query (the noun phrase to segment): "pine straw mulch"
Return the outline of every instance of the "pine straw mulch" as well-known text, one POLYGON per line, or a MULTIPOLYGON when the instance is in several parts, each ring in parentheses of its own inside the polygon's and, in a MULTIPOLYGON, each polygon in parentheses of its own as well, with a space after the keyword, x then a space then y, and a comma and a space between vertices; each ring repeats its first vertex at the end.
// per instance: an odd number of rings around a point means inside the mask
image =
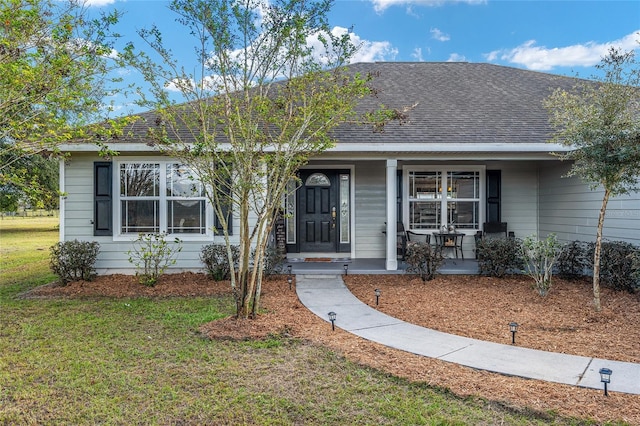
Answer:
MULTIPOLYGON (((374 289, 381 289, 379 310, 406 321, 454 334, 508 344, 511 338, 507 325, 511 320, 521 324, 515 339, 518 345, 537 349, 632 362, 640 362, 640 295, 602 290, 603 310, 598 314, 592 307, 592 294, 589 282, 554 279, 554 286, 546 298, 539 297, 532 288, 530 279, 522 276, 501 279, 473 276, 442 276, 425 283, 415 277, 398 275, 352 275, 344 277, 348 288, 364 302, 375 308, 374 289)), ((294 289, 290 290, 285 277, 275 277, 263 283, 262 306, 266 311, 253 320, 222 319, 201 326, 200 332, 213 339, 259 339, 275 333, 290 336, 328 347, 342 354, 349 360, 411 380, 449 389, 459 396, 477 396, 503 404, 515 410, 530 409, 542 412, 553 411, 564 416, 593 419, 598 422, 617 420, 640 425, 640 396, 612 392, 605 398, 602 391, 501 375, 473 369, 392 349, 363 339, 338 329, 332 333, 327 321, 314 315, 299 302, 294 289)), ((91 282, 74 282, 65 287, 50 285, 32 290, 27 297, 138 297, 209 296, 230 294, 229 282, 213 282, 202 274, 184 273, 163 276, 155 287, 144 287, 133 276, 117 275, 102 276, 91 282)))

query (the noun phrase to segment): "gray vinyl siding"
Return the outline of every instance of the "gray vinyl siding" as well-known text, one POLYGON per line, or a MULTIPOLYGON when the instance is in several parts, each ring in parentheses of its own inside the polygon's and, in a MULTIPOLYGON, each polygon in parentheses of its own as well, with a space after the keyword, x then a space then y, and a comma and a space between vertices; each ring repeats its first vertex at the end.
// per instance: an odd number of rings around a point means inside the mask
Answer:
MULTIPOLYGON (((523 238, 529 235, 537 235, 538 231, 537 219, 538 201, 538 188, 537 181, 538 167, 536 163, 530 162, 510 162, 502 164, 499 168, 501 172, 502 191, 501 196, 501 220, 508 223, 508 230, 514 232, 517 237, 523 238)), ((487 168, 495 168, 493 167, 487 166, 487 168)))
MULTIPOLYGON (((134 273, 136 268, 128 261, 129 257, 127 253, 133 247, 129 241, 121 241, 111 236, 93 236, 93 161, 105 161, 98 157, 75 155, 65 164, 64 183, 64 188, 67 195, 64 201, 64 215, 63 220, 64 233, 63 240, 68 241, 76 239, 82 241, 97 241, 100 245, 100 252, 95 266, 99 274, 118 273, 134 273)), ((199 258, 202 247, 214 241, 223 242, 222 237, 217 236, 208 241, 189 241, 182 238, 182 250, 177 256, 175 265, 171 266, 169 272, 176 272, 186 270, 201 271, 203 266, 199 258)), ((114 228, 114 236, 118 235, 118 230, 114 228)), ((118 177, 117 172, 114 168, 114 178, 118 177)), ((238 221, 234 219, 234 227, 237 226, 238 221)), ((114 196, 114 210, 117 200, 114 196)), ((238 230, 234 228, 234 236, 238 230)), ((123 156, 117 159, 123 160, 123 156)))
POLYGON ((355 254, 356 258, 384 258, 386 254, 386 248, 385 236, 383 232, 386 220, 386 166, 384 161, 358 162, 355 168, 355 254))
MULTIPOLYGON (((561 241, 594 241, 598 222, 598 217, 602 202, 603 190, 591 190, 589 186, 576 177, 563 177, 569 169, 569 163, 560 163, 540 169, 540 211, 539 218, 541 235, 555 233, 561 241)), ((640 245, 640 194, 635 192, 629 195, 611 198, 608 204, 605 219, 603 233, 604 239, 626 241, 636 245, 640 245)))

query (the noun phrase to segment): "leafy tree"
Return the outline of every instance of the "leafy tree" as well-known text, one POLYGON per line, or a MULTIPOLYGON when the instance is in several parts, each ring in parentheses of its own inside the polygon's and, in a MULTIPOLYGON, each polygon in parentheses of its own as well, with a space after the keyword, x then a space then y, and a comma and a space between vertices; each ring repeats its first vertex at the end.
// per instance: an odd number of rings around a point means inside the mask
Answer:
POLYGON ((359 99, 373 92, 367 76, 349 75, 343 66, 355 51, 348 34, 335 34, 330 30, 326 16, 332 4, 331 0, 302 1, 298 0, 174 0, 169 7, 177 14, 177 22, 185 26, 194 39, 196 68, 190 73, 174 56, 164 43, 160 29, 155 27, 138 32, 151 49, 147 55, 128 45, 126 59, 141 71, 150 87, 141 102, 158 113, 149 117, 149 137, 161 151, 189 165, 207 186, 206 194, 222 227, 227 249, 227 260, 232 271, 231 284, 239 317, 246 318, 255 315, 259 306, 265 252, 274 217, 298 170, 311 156, 332 146, 331 130, 344 121, 364 121, 381 124, 404 113, 382 109, 357 117, 353 110, 359 99), (236 262, 230 241, 229 213, 232 209, 238 220, 240 257, 236 262), (179 91, 185 103, 173 103, 168 88, 179 91))
POLYGON ((593 81, 581 81, 572 91, 556 90, 544 103, 550 114, 550 121, 556 130, 551 142, 560 143, 572 149, 559 157, 573 162, 569 175, 575 175, 590 183, 592 190, 602 186, 604 192, 599 217, 596 236, 593 267, 593 281, 594 303, 596 310, 601 311, 600 290, 600 264, 603 226, 609 197, 629 193, 638 189, 638 180, 640 176, 640 70, 633 51, 624 53, 612 48, 598 66, 604 73, 602 77, 598 77, 593 81))
POLYGON ((60 143, 72 140, 93 140, 97 137, 112 137, 121 127, 114 120, 104 127, 104 118, 109 112, 102 99, 111 91, 106 87, 117 79, 108 79, 109 72, 118 65, 108 59, 112 54, 112 44, 117 36, 109 30, 117 21, 119 16, 117 12, 89 20, 88 11, 73 0, 67 3, 51 0, 3 0, 0 4, 0 138, 1 144, 0 185, 27 194, 32 199, 42 198, 48 191, 32 173, 33 169, 24 167, 25 158, 43 154, 56 155, 60 143), (103 125, 90 125, 99 122, 103 125))

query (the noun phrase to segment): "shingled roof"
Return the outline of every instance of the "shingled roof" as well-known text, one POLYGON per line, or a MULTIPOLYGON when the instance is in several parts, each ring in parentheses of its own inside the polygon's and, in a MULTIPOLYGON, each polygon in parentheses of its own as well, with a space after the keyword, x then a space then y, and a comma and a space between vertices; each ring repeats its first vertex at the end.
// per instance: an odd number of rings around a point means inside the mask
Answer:
MULTIPOLYGON (((377 90, 377 96, 364 99, 359 103, 359 110, 374 110, 382 105, 399 110, 409 107, 407 123, 392 122, 386 125, 383 132, 373 132, 370 126, 343 124, 333 131, 338 144, 383 144, 387 150, 394 150, 388 144, 415 144, 415 151, 420 151, 430 144, 451 146, 446 151, 455 151, 471 144, 542 144, 548 141, 552 130, 549 125, 547 112, 541 103, 557 87, 569 89, 579 81, 573 78, 483 63, 448 62, 444 63, 424 62, 379 62, 375 63, 360 63, 349 65, 350 71, 375 75, 372 85, 377 90)), ((130 137, 121 138, 117 143, 145 142, 148 128, 156 125, 157 115, 153 112, 139 114, 140 119, 129 130, 130 137)))
POLYGON ((342 126, 335 133, 339 142, 358 143, 414 143, 418 144, 519 143, 545 143, 549 138, 552 130, 548 122, 548 114, 541 103, 557 87, 569 89, 577 83, 578 79, 489 64, 453 62, 441 63, 423 62, 407 63, 381 62, 377 63, 362 63, 351 65, 352 70, 364 73, 373 73, 377 76, 372 84, 378 91, 377 99, 366 99, 360 107, 374 107, 382 103, 387 107, 399 109, 417 104, 408 114, 409 122, 405 124, 390 123, 383 133, 372 134, 370 128, 342 126))

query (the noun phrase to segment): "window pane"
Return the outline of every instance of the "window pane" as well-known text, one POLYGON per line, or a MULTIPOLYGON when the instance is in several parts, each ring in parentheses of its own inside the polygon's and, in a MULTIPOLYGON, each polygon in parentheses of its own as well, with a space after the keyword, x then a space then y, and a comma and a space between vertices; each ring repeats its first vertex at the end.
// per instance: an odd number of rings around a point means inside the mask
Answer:
POLYGON ((448 223, 453 225, 459 229, 478 229, 479 223, 479 202, 475 201, 468 201, 463 202, 448 202, 448 223))
POLYGON ((479 172, 449 172, 448 177, 448 197, 453 198, 479 198, 479 172))
POLYGON ((121 164, 120 169, 120 192, 121 196, 131 197, 152 196, 159 196, 159 164, 121 164))
POLYGON ((426 199, 434 199, 440 197, 441 187, 441 172, 411 172, 409 178, 409 198, 426 199))
POLYGON ((350 218, 349 195, 350 183, 348 174, 340 174, 339 180, 340 196, 340 243, 350 243, 350 218))
POLYGON ((124 200, 120 202, 122 215, 121 220, 122 233, 150 233, 159 232, 159 217, 158 213, 159 203, 157 200, 124 200))
POLYGON ((412 201, 409 206, 410 208, 410 229, 438 229, 441 221, 441 204, 439 201, 433 202, 422 202, 412 201))
POLYGON ((186 166, 178 164, 169 164, 167 167, 167 196, 174 197, 199 197, 203 196, 203 187, 201 183, 190 169, 186 166))
POLYGON ((190 233, 205 234, 205 204, 204 200, 196 200, 192 201, 184 200, 167 201, 167 216, 168 220, 167 227, 167 232, 171 234, 174 233, 190 233))

